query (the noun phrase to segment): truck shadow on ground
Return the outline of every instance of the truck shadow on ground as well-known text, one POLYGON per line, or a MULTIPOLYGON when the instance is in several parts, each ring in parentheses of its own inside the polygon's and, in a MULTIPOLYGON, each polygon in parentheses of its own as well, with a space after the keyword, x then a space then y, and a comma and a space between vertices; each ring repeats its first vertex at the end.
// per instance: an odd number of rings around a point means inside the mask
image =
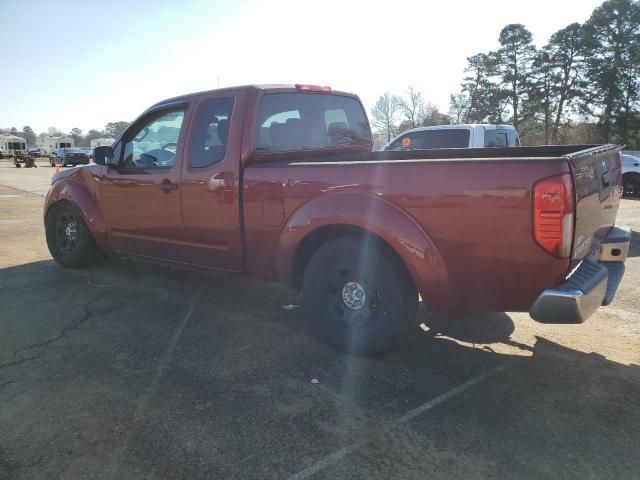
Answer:
POLYGON ((640 467, 636 438, 640 426, 640 367, 612 361, 596 353, 580 352, 540 337, 531 346, 513 343, 514 322, 505 312, 465 315, 425 314, 420 319, 427 329, 413 328, 399 347, 385 355, 366 359, 337 352, 309 336, 301 308, 283 309, 283 305, 299 305, 297 294, 283 287, 240 277, 204 275, 145 265, 109 261, 88 270, 68 272, 48 261, 0 269, 0 394, 4 415, 0 415, 0 476, 44 478, 60 473, 91 475, 74 467, 92 465, 97 476, 117 456, 116 477, 124 478, 145 472, 168 478, 285 478, 340 448, 369 439, 343 461, 328 466, 317 478, 605 478, 633 478, 640 467), (497 367, 502 370, 408 423, 397 422, 404 414, 497 367), (496 353, 490 349, 463 345, 455 340, 471 343, 507 343, 518 348, 521 355, 496 353))
POLYGON ((420 313, 419 320, 426 327, 435 334, 439 334, 465 342, 478 343, 495 343, 508 341, 515 328, 514 323, 510 316, 503 312, 448 313, 444 312, 425 311, 420 313))

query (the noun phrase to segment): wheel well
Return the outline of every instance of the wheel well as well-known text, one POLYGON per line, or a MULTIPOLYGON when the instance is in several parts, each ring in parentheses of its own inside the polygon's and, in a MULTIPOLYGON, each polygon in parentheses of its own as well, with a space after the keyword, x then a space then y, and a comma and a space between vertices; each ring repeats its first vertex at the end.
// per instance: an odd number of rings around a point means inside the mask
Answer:
POLYGON ((377 235, 363 228, 352 225, 331 225, 316 229, 304 238, 297 250, 294 259, 292 281, 293 287, 297 290, 301 290, 304 273, 307 264, 313 254, 317 249, 328 241, 346 237, 354 238, 364 241, 369 241, 374 242, 376 246, 382 250, 387 258, 391 259, 400 269, 409 285, 415 288, 415 284, 411 275, 404 262, 395 250, 383 239, 377 235))
POLYGON ((46 211, 44 218, 45 218, 45 222, 53 208, 56 207, 60 206, 62 204, 67 204, 73 207, 74 208, 78 209, 78 208, 74 203, 67 199, 62 198, 64 199, 60 199, 49 205, 46 211))

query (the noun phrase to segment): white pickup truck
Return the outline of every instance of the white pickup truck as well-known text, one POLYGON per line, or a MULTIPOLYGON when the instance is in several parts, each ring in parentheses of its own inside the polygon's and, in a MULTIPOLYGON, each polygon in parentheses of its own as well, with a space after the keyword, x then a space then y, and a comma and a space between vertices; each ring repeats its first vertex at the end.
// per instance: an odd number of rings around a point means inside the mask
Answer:
POLYGON ((521 146, 517 130, 512 125, 478 124, 459 124, 457 125, 444 125, 414 128, 404 132, 393 140, 386 146, 384 150, 411 150, 453 148, 514 147, 521 146))

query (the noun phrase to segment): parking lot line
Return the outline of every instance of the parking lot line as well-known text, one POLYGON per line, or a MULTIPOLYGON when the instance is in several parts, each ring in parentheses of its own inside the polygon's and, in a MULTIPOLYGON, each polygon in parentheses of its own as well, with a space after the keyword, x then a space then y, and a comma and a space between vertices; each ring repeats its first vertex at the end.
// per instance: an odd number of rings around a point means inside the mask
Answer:
MULTIPOLYGON (((495 374, 503 371, 513 364, 513 361, 508 361, 470 379, 465 382, 430 400, 411 410, 396 420, 391 426, 382 429, 377 433, 382 434, 405 423, 462 393, 468 389, 486 380, 495 374)), ((372 441, 371 436, 365 440, 362 440, 351 445, 344 447, 329 454, 314 464, 289 477, 288 480, 304 480, 314 475, 324 469, 333 465, 351 453, 372 441)))

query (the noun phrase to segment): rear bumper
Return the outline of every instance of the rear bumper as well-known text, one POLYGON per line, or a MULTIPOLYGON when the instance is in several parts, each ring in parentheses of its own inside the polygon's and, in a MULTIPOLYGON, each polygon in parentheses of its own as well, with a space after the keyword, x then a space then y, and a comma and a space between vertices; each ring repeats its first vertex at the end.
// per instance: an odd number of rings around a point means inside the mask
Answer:
POLYGON ((627 258, 631 236, 629 228, 614 227, 603 240, 597 250, 588 258, 584 260, 574 272, 568 277, 566 282, 556 288, 543 291, 531 307, 530 314, 533 319, 541 323, 564 324, 582 323, 594 313, 601 306, 611 303, 625 270, 624 263, 627 258))

